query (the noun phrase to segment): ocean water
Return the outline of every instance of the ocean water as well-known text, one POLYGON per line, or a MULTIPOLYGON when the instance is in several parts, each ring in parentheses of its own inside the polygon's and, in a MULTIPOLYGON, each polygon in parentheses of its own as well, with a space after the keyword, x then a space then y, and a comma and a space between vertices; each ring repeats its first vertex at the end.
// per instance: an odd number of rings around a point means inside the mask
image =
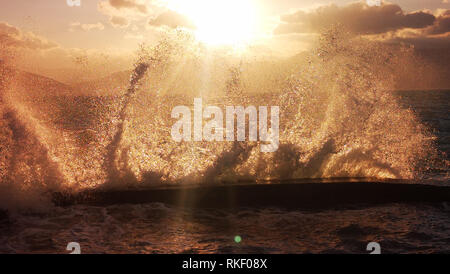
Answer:
POLYGON ((140 52, 129 80, 111 89, 106 80, 81 96, 74 86, 62 84, 47 78, 16 71, 12 67, 1 67, 0 98, 0 253, 65 253, 68 242, 79 242, 82 253, 365 253, 368 242, 379 242, 384 253, 448 253, 450 238, 450 212, 448 203, 404 203, 371 205, 352 204, 348 206, 323 209, 287 209, 262 206, 229 209, 185 208, 163 203, 111 203, 103 206, 77 202, 76 197, 66 203, 54 202, 55 193, 74 197, 88 193, 132 190, 136 191, 169 185, 176 188, 187 184, 198 186, 221 183, 232 184, 245 182, 251 185, 297 179, 324 183, 333 178, 343 181, 390 180, 439 186, 449 186, 450 118, 449 114, 450 90, 395 91, 395 74, 406 66, 415 66, 412 49, 399 49, 360 40, 339 39, 336 33, 327 33, 314 51, 286 60, 234 57, 221 53, 212 53, 185 40, 163 41, 152 49, 140 52), (175 142, 170 138, 171 110, 178 105, 192 106, 194 98, 200 97, 206 104, 220 106, 280 106, 280 147, 275 153, 260 153, 260 142, 175 142), (243 239, 239 244, 233 241, 237 234, 243 239))
MULTIPOLYGON (((65 246, 70 242, 80 243, 82 253, 367 253, 366 248, 367 244, 372 241, 380 243, 383 253, 450 253, 450 205, 445 203, 433 204, 389 204, 377 206, 362 206, 356 205, 346 209, 306 210, 285 210, 277 208, 245 208, 232 211, 217 209, 186 209, 160 203, 121 204, 105 206, 75 205, 66 207, 52 207, 41 212, 12 212, 8 219, 0 220, 0 253, 69 253, 65 246), (242 236, 241 243, 233 242, 236 235, 242 236)), ((415 109, 421 119, 432 127, 436 134, 439 151, 448 155, 449 150, 450 124, 448 113, 450 98, 450 91, 400 91, 398 95, 402 103, 415 109)), ((415 182, 439 185, 448 185, 448 169, 432 169, 423 180, 415 182)))
POLYGON ((251 253, 368 253, 365 248, 369 242, 377 242, 381 245, 382 253, 448 253, 450 241, 449 230, 449 206, 439 205, 434 206, 393 204, 384 206, 343 210, 303 211, 286 211, 274 208, 259 208, 243 209, 233 213, 217 210, 186 210, 155 203, 136 205, 117 205, 105 207, 83 206, 75 206, 67 208, 56 208, 47 214, 37 214, 23 215, 14 220, 12 224, 2 224, 1 253, 71 253, 65 249, 69 242, 79 242, 82 253, 251 253), (233 240, 236 235, 241 236, 242 240, 239 244, 233 240))

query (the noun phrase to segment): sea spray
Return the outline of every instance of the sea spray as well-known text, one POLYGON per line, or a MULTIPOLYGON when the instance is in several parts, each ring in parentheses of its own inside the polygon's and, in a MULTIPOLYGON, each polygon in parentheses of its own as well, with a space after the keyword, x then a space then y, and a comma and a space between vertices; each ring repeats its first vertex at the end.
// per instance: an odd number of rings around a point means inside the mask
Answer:
POLYGON ((10 97, 8 91, 11 87, 10 82, 17 77, 17 72, 5 62, 0 65, 0 167, 0 208, 14 211, 20 209, 46 210, 50 204, 50 196, 48 195, 50 190, 58 191, 59 187, 58 183, 62 177, 58 170, 57 166, 50 158, 48 151, 39 136, 32 133, 38 128, 30 125, 28 120, 21 116, 20 105, 11 105, 10 97))
MULTIPOLYGON (((182 46, 181 42, 189 42, 189 37, 179 32, 176 40, 172 40, 162 39, 157 45, 150 49, 144 45, 140 45, 140 50, 138 54, 138 59, 131 74, 128 88, 121 99, 121 104, 119 114, 119 119, 115 135, 106 149, 107 153, 105 162, 108 176, 108 181, 109 185, 119 182, 123 182, 123 172, 121 172, 117 162, 117 156, 124 131, 124 124, 127 118, 127 109, 133 97, 139 87, 139 83, 146 73, 149 68, 153 67, 164 66, 168 62, 170 57, 175 53, 180 50, 182 46)), ((133 178, 127 177, 128 180, 133 180, 133 178)))
POLYGON ((396 84, 395 74, 414 57, 411 48, 394 47, 349 36, 336 28, 324 33, 314 49, 287 59, 270 58, 253 54, 235 55, 232 51, 208 49, 191 40, 178 36, 166 38, 154 47, 142 49, 125 90, 109 96, 86 95, 82 96, 70 95, 74 88, 49 79, 17 71, 2 75, 1 163, 0 163, 2 186, 13 186, 14 191, 2 191, 2 195, 29 200, 25 188, 34 193, 49 193, 62 190, 77 191, 105 186, 124 187, 166 183, 193 183, 230 182, 243 180, 348 177, 362 177, 412 179, 420 177, 434 151, 433 136, 412 110, 401 106, 392 92, 396 84), (192 105, 193 98, 202 98, 205 105, 225 106, 280 106, 280 137, 278 151, 261 154, 259 141, 239 142, 175 142, 171 137, 170 130, 174 122, 170 111, 177 105, 192 105))

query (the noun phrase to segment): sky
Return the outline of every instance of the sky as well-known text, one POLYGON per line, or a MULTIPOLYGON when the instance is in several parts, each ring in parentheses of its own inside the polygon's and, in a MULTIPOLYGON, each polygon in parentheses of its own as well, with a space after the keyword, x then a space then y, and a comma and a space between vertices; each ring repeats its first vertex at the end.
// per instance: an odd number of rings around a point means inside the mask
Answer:
POLYGON ((62 67, 75 57, 94 53, 109 55, 117 66, 125 65, 126 61, 120 61, 121 56, 135 51, 140 43, 155 43, 163 34, 176 28, 183 28, 196 34, 199 40, 211 45, 249 43, 269 45, 277 52, 292 54, 300 50, 306 49, 317 34, 329 24, 342 23, 349 31, 388 42, 407 42, 419 47, 441 47, 448 48, 450 44, 450 0, 395 0, 389 1, 369 0, 361 1, 333 0, 80 0, 80 6, 76 5, 76 0, 0 0, 0 46, 21 49, 37 63, 45 63, 48 69, 62 67), (74 6, 67 2, 75 2, 74 6))

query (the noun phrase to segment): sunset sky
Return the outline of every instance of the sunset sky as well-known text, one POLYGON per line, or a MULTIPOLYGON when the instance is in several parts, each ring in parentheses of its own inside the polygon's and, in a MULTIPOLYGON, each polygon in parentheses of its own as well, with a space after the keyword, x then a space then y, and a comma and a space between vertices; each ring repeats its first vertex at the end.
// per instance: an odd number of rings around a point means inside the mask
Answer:
POLYGON ((178 27, 193 31, 202 42, 213 45, 248 43, 267 46, 275 52, 287 55, 306 49, 320 30, 330 24, 341 23, 350 31, 388 42, 407 42, 419 47, 450 47, 450 7, 449 0, 401 0, 385 1, 379 6, 372 6, 377 0, 359 1, 335 0, 201 0, 81 0, 81 5, 72 7, 68 5, 66 0, 43 0, 35 1, 23 0, 7 1, 3 0, 0 4, 0 45, 20 49, 38 63, 45 59, 48 67, 63 67, 75 56, 82 54, 100 53, 110 55, 117 66, 122 55, 135 51, 141 42, 154 43, 167 31, 178 27))

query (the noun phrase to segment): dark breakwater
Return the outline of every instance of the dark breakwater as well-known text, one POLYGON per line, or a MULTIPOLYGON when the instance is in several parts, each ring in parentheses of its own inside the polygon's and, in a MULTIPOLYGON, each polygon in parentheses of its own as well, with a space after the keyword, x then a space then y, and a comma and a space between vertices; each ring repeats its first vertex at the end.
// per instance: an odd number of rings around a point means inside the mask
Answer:
POLYGON ((149 189, 110 191, 89 191, 74 195, 66 195, 59 193, 54 194, 54 202, 59 205, 84 204, 100 206, 119 204, 162 203, 185 208, 215 208, 230 209, 248 207, 277 207, 287 209, 313 209, 336 208, 347 206, 370 206, 393 203, 435 203, 450 202, 450 187, 418 184, 375 182, 344 182, 322 183, 282 183, 262 184, 228 185, 173 187, 168 186, 149 189))

